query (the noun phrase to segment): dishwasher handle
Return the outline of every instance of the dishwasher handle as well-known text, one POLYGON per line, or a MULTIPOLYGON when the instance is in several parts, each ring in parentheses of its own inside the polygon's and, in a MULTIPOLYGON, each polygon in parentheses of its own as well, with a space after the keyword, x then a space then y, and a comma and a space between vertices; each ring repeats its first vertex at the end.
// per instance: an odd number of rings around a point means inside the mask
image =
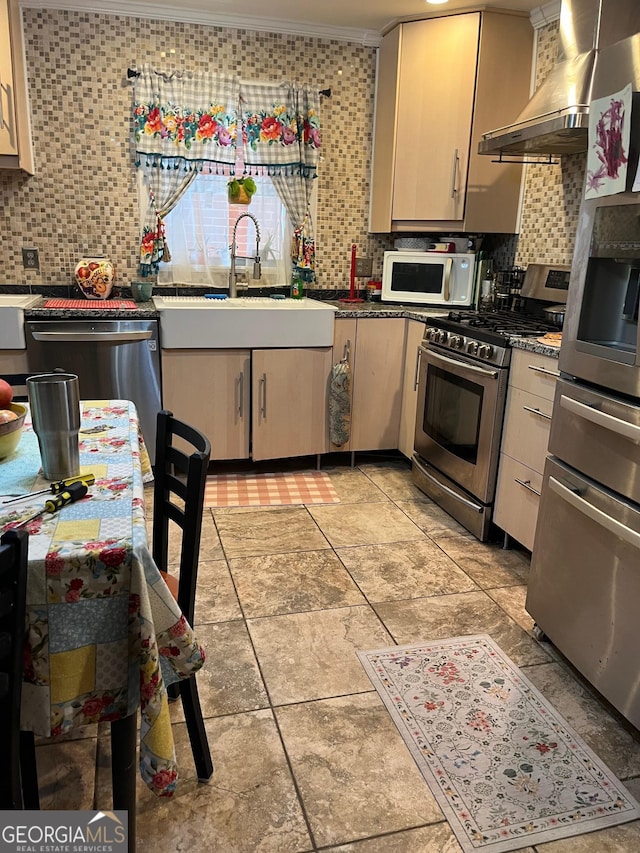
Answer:
POLYGON ((88 342, 105 341, 109 343, 113 342, 117 343, 147 340, 151 338, 153 334, 152 330, 121 332, 98 332, 84 331, 80 332, 58 331, 37 331, 33 330, 31 334, 34 340, 48 342, 88 342))

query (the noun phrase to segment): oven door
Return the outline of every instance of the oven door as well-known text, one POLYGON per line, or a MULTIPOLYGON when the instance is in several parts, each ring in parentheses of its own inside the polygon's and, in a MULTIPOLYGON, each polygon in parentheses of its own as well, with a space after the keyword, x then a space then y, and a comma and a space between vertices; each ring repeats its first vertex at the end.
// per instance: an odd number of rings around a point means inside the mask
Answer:
POLYGON ((493 500, 507 384, 507 370, 479 364, 458 353, 442 353, 431 347, 421 346, 420 371, 414 448, 418 456, 486 505, 493 500))
POLYGON ((640 726, 640 661, 638 655, 638 603, 640 596, 640 506, 624 499, 549 456, 546 464, 526 601, 526 608, 539 627, 582 674, 636 727, 640 726))

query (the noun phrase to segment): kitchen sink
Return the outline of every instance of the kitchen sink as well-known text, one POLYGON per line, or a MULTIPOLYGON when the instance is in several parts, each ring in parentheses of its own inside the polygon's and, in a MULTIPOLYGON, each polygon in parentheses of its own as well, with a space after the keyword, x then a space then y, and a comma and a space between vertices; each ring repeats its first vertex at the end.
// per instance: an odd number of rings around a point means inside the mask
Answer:
POLYGON ((153 302, 160 315, 161 344, 163 348, 275 348, 331 346, 333 342, 335 308, 313 299, 274 299, 267 297, 241 297, 221 299, 210 299, 205 297, 153 296, 153 302))
POLYGON ((20 294, 0 294, 0 349, 25 349, 26 345, 24 333, 24 309, 34 306, 41 299, 40 295, 20 294))

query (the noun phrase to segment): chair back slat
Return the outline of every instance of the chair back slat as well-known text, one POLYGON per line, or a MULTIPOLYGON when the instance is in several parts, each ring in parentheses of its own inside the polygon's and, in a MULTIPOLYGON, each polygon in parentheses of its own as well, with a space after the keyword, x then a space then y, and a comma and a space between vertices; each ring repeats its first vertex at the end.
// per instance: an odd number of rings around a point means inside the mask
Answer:
POLYGON ((158 414, 155 465, 154 508, 152 532, 152 552, 155 562, 162 571, 169 571, 169 526, 171 521, 181 530, 180 558, 179 562, 178 603, 187 621, 193 625, 202 522, 205 485, 211 449, 209 439, 195 428, 176 419, 171 412, 163 411, 158 414), (175 437, 190 445, 191 453, 173 445, 175 437), (182 507, 176 503, 175 498, 182 502, 182 507))

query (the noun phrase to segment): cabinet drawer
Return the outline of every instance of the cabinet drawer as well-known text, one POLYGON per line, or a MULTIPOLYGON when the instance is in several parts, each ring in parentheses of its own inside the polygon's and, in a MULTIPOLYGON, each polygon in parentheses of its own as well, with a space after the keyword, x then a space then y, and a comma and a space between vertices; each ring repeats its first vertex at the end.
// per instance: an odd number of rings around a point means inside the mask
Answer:
POLYGON ((509 385, 552 401, 554 397, 556 382, 559 376, 558 361, 550 357, 523 350, 513 349, 509 380, 509 385))
POLYGON ((532 551, 534 540, 543 475, 529 468, 501 452, 500 458, 495 504, 494 521, 499 527, 528 549, 532 551))
POLYGON ((520 461, 528 467, 542 473, 548 445, 552 410, 552 401, 526 392, 514 387, 509 387, 501 450, 512 458, 520 461))

